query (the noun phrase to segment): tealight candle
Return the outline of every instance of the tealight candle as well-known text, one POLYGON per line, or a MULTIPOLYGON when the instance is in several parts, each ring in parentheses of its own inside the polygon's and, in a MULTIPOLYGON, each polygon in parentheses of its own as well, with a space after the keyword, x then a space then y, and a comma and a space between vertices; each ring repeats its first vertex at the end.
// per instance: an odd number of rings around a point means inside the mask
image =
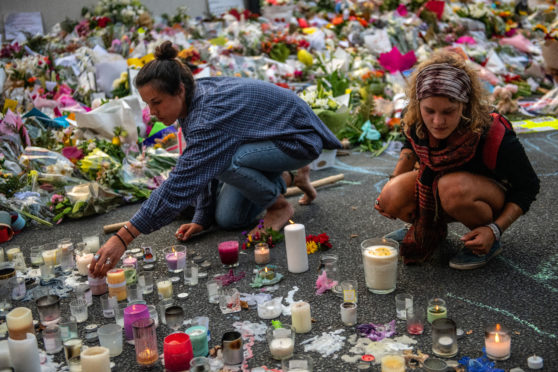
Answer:
POLYGON ((89 270, 89 266, 92 261, 94 255, 90 253, 84 253, 76 255, 76 263, 78 271, 80 275, 84 276, 88 275, 89 270))
POLYGON ((487 328, 485 332, 485 343, 486 353, 489 358, 495 360, 505 360, 510 357, 511 349, 511 336, 509 330, 497 323, 495 326, 487 328))
POLYGON ((312 327, 311 320, 311 313, 310 304, 301 300, 300 302, 296 302, 291 305, 292 326, 295 330, 296 333, 306 333, 310 331, 312 327))
POLYGON ((7 261, 12 261, 14 257, 17 253, 21 253, 20 247, 13 247, 6 250, 7 261))
POLYGON ((262 270, 260 270, 259 275, 262 279, 271 280, 275 278, 275 273, 273 269, 266 267, 262 270))
POLYGON ((169 280, 162 280, 157 282, 157 289, 160 296, 164 299, 172 298, 173 294, 172 286, 172 282, 169 280))
POLYGON ((137 259, 134 257, 130 255, 123 260, 123 265, 129 265, 134 266, 134 267, 137 271, 137 259))
POLYGON ((10 311, 6 316, 6 320, 8 329, 9 337, 14 340, 26 340, 26 334, 28 333, 35 334, 34 330, 33 323, 32 313, 30 309, 25 307, 18 307, 10 311))
POLYGON ((535 355, 534 355, 532 356, 531 356, 527 359, 528 367, 535 370, 538 369, 542 369, 543 367, 543 358, 539 356, 535 355))
POLYGON ((208 347, 208 342, 207 331, 206 327, 199 325, 193 326, 186 329, 185 333, 189 335, 193 350, 194 357, 203 356, 207 356, 209 352, 208 347))
POLYGON ((443 299, 439 298, 433 298, 429 302, 427 313, 427 319, 430 324, 436 319, 447 318, 447 312, 446 303, 443 299))
POLYGON ((263 265, 269 263, 270 259, 270 251, 267 243, 259 243, 255 245, 254 253, 255 263, 261 265, 263 265))

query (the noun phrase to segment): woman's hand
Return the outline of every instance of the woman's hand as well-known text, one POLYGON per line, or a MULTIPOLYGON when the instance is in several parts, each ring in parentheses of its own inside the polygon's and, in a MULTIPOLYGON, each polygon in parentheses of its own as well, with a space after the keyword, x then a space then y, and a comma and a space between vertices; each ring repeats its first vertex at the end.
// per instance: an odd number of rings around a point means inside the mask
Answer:
POLYGON ((113 236, 101 247, 94 257, 90 265, 90 274, 94 277, 101 277, 106 276, 107 271, 114 268, 126 250, 126 248, 117 237, 113 236))
POLYGON ((465 242, 464 245, 471 250, 474 254, 479 255, 483 255, 487 254, 490 250, 495 240, 494 234, 491 229, 487 226, 481 226, 472 230, 466 234, 461 237, 461 240, 465 242))
POLYGON ((179 227, 175 234, 176 238, 181 241, 185 241, 192 237, 195 234, 203 231, 204 230, 203 226, 195 223, 187 223, 189 224, 184 224, 179 227))

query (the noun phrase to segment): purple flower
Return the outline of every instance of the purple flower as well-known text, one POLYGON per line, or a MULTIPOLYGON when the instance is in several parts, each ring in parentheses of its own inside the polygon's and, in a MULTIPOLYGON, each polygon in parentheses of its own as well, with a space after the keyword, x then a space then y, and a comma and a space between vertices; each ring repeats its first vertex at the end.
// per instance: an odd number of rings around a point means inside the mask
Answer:
POLYGON ((390 322, 385 324, 373 324, 375 323, 362 324, 357 327, 357 329, 361 335, 367 337, 373 341, 379 341, 385 338, 393 336, 396 332, 395 323, 395 319, 390 322))

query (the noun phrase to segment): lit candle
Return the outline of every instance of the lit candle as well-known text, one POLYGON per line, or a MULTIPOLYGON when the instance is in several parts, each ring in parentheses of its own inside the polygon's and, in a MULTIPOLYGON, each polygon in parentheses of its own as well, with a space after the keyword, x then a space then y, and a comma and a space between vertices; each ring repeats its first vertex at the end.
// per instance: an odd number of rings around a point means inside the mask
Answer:
POLYGON ((14 340, 26 340, 26 334, 28 333, 35 334, 34 330, 33 323, 32 313, 30 309, 25 307, 18 307, 10 311, 6 316, 6 320, 8 329, 9 337, 14 340))
POLYGON ((292 223, 284 227, 285 242, 287 257, 288 270, 293 273, 301 273, 308 270, 308 257, 306 249, 306 242, 305 229, 304 225, 292 223))
POLYGON ((86 349, 81 352, 80 357, 81 362, 82 372, 111 372, 110 364, 109 349, 105 347, 95 346, 86 349))
POLYGON ((307 302, 299 301, 301 302, 296 302, 291 305, 292 326, 295 330, 296 333, 306 333, 310 331, 312 326, 311 323, 311 311, 310 306, 307 302))
POLYGON ((385 355, 381 360, 381 372, 405 372, 405 360, 402 356, 396 355, 385 355))
POLYGON ((123 260, 123 265, 130 265, 134 266, 135 269, 137 269, 137 259, 130 255, 123 260))
POLYGON ((87 243, 86 244, 87 250, 91 253, 96 253, 100 248, 100 242, 98 234, 93 236, 91 236, 83 237, 83 242, 87 243))
POLYGON ((138 364, 141 366, 150 366, 154 364, 158 359, 158 355, 157 351, 152 350, 148 348, 145 349, 138 354, 136 355, 138 364))
POLYGON ((271 280, 275 278, 275 274, 274 270, 267 267, 264 268, 264 269, 259 272, 259 275, 262 279, 271 280))
POLYGON ((289 357, 293 354, 294 348, 294 343, 291 337, 285 337, 283 338, 274 338, 269 345, 270 350, 272 357, 278 360, 282 360, 283 359, 289 357))
POLYGON ((386 245, 374 245, 366 248, 363 252, 363 258, 366 284, 370 291, 380 293, 388 293, 393 291, 396 287, 398 252, 396 248, 386 245))
POLYGON ((446 304, 444 300, 440 298, 434 298, 429 301, 429 305, 427 311, 427 319, 430 324, 436 319, 447 318, 447 311, 446 304))
POLYGON ((263 265, 269 263, 270 259, 270 251, 268 245, 265 243, 257 243, 254 250, 255 263, 261 265, 263 265))
POLYGON ((188 370, 190 367, 190 362, 194 356, 193 354, 193 350, 189 335, 184 333, 174 333, 164 338, 164 355, 165 369, 171 372, 178 372, 188 370))
POLYGON ((164 280, 157 282, 157 289, 159 294, 163 299, 172 298, 173 294, 172 286, 172 282, 169 280, 164 280))
POLYGON ((194 357, 207 356, 209 352, 208 347, 207 329, 203 326, 199 325, 200 326, 196 326, 190 327, 184 332, 189 335, 192 346, 193 352, 194 357))
POLYGON ((185 265, 186 261, 186 253, 177 249, 177 251, 174 246, 171 247, 171 251, 166 253, 165 257, 169 271, 174 272, 178 272, 182 271, 185 265))
POLYGON ((11 336, 8 340, 8 347, 10 352, 12 364, 16 371, 35 372, 41 372, 40 356, 36 339, 35 334, 27 333, 23 339, 19 340, 12 339, 11 336))
POLYGON ((491 359, 498 360, 505 360, 510 357, 511 347, 511 336, 508 330, 503 327, 499 324, 496 325, 487 329, 485 333, 485 344, 486 352, 487 356, 491 359))
POLYGON ((138 304, 129 306, 124 309, 124 325, 126 340, 133 340, 133 332, 132 323, 139 319, 146 319, 150 318, 149 314, 149 310, 147 306, 148 305, 138 304))
POLYGON ((6 251, 7 260, 10 261, 12 261, 16 253, 21 253, 21 251, 19 247, 13 247, 7 250, 6 251))
POLYGON ((56 257, 57 249, 55 249, 51 250, 43 251, 42 254, 44 262, 46 265, 55 266, 56 264, 56 257))
POLYGON ((87 254, 76 255, 76 259, 77 267, 79 274, 84 276, 88 275, 89 269, 88 265, 89 266, 93 258, 93 254, 89 253, 85 253, 87 254))

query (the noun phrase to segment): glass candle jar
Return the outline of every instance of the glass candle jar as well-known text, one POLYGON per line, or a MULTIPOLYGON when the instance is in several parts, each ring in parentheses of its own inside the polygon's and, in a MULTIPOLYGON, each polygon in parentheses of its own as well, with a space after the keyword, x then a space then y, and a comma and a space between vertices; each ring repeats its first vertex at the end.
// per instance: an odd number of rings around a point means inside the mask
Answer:
POLYGON ((190 362, 190 372, 210 372, 211 370, 209 359, 205 357, 194 357, 190 362))
POLYGON ((12 300, 14 300, 18 301, 24 298, 26 294, 26 289, 25 278, 21 277, 14 277, 10 279, 10 285, 12 289, 12 293, 11 294, 12 300))
POLYGON ((340 296, 344 297, 343 298, 343 301, 346 302, 357 303, 358 301, 358 282, 355 280, 343 280, 345 281, 341 281, 340 285, 341 291, 340 296))
POLYGON ((269 247, 267 243, 261 242, 262 243, 257 243, 254 248, 254 253, 255 263, 259 265, 264 265, 270 262, 270 251, 269 247))
POLYGON ((139 305, 130 305, 124 309, 124 327, 126 339, 131 341, 134 337, 133 334, 132 325, 136 320, 149 318, 149 311, 146 305, 137 304, 139 305))
POLYGON ((340 305, 341 319, 343 324, 347 326, 352 326, 356 324, 357 322, 357 304, 348 302, 345 302, 340 305))
POLYGON ((133 329, 134 340, 136 355, 136 360, 139 365, 143 367, 148 367, 154 365, 158 360, 157 339, 155 325, 153 320, 149 318, 145 319, 136 320, 132 325, 133 329))
POLYGON ((172 282, 169 280, 164 279, 166 280, 161 280, 157 281, 157 288, 159 296, 162 299, 168 299, 173 297, 173 293, 172 282))
POLYGON ((119 355, 122 353, 123 347, 122 327, 116 324, 107 324, 100 327, 97 332, 99 340, 100 345, 109 349, 109 353, 110 357, 114 357, 119 355))
POLYGON ((495 360, 506 360, 510 357, 511 351, 511 335, 509 329, 499 324, 494 325, 486 328, 485 333, 485 347, 488 358, 495 360))
POLYGON ((393 292, 396 288, 397 278, 397 272, 399 248, 399 244, 395 241, 391 239, 381 238, 366 239, 361 244, 361 250, 363 259, 366 285, 369 291, 376 294, 385 294, 393 292))
POLYGON ((434 298, 429 300, 427 311, 427 319, 430 324, 436 319, 447 318, 447 309, 445 300, 441 298, 434 298))
POLYGON ((313 360, 310 356, 306 355, 299 355, 295 354, 289 358, 282 359, 282 372, 296 372, 294 371, 313 372, 313 360))
POLYGON ((43 296, 36 300, 36 305, 39 313, 39 317, 42 324, 46 326, 52 324, 56 324, 60 319, 60 297, 56 295, 47 295, 43 296))
POLYGON ((337 294, 341 294, 342 292, 340 285, 340 282, 338 270, 338 256, 330 253, 320 255, 320 271, 319 275, 323 275, 325 273, 328 282, 331 286, 334 282, 338 282, 331 289, 333 293, 337 294))
POLYGON ((220 303, 219 302, 219 294, 221 287, 221 282, 218 281, 214 279, 209 279, 206 284, 208 293, 208 297, 209 303, 216 304, 220 303))
POLYGON ((456 329, 456 325, 453 320, 446 318, 442 318, 432 321, 432 350, 434 354, 441 357, 448 358, 455 356, 458 351, 456 329))
POLYGON ((175 245, 165 248, 164 253, 166 262, 169 272, 174 273, 181 273, 186 265, 186 247, 179 245, 175 245))
POLYGON ((76 254, 76 264, 78 271, 79 274, 83 276, 87 276, 89 273, 89 266, 93 260, 94 254, 90 253, 86 251, 78 251, 76 254))
POLYGON ((153 292, 153 274, 152 272, 144 271, 145 272, 141 272, 138 276, 138 284, 141 286, 143 295, 147 295, 153 292))
POLYGON ((108 286, 105 278, 96 278, 89 276, 88 279, 89 286, 91 290, 92 295, 99 296, 104 294, 108 292, 108 286))
POLYGON ((225 241, 218 244, 218 250, 219 256, 224 268, 230 268, 237 267, 239 263, 238 264, 239 254, 239 245, 238 241, 225 241))
POLYGON ((122 265, 122 269, 124 270, 124 275, 126 280, 126 284, 129 285, 138 283, 137 282, 137 271, 134 265, 122 265))
POLYGON ((203 356, 207 356, 209 352, 208 343, 207 328, 198 324, 197 326, 193 326, 186 329, 185 333, 189 335, 192 346, 193 351, 193 355, 196 357, 203 356))
POLYGON ((78 337, 78 332, 77 323, 74 316, 69 315, 65 315, 60 318, 60 320, 58 324, 60 329, 62 341, 64 341, 78 337))
POLYGON ((59 326, 55 324, 46 327, 42 332, 45 350, 49 354, 54 354, 60 352, 62 349, 62 341, 59 326))
POLYGON ((193 351, 190 337, 184 333, 174 333, 164 338, 164 357, 165 369, 171 372, 177 372, 187 370, 190 368, 190 362, 193 357, 193 351))
POLYGON ((293 355, 295 343, 295 331, 291 326, 286 324, 282 324, 279 328, 271 327, 267 329, 266 335, 268 346, 271 354, 274 359, 279 360, 290 357, 293 355))
POLYGON ((75 318, 77 323, 81 323, 86 321, 88 317, 88 309, 87 302, 83 299, 77 299, 75 300, 70 302, 70 309, 71 313, 75 318))
POLYGON ((66 340, 65 340, 63 344, 65 357, 67 363, 73 358, 80 357, 82 345, 82 340, 78 338, 74 338, 66 340))
POLYGON ((244 357, 243 344, 242 337, 240 333, 236 331, 232 331, 224 333, 222 340, 222 350, 223 360, 225 364, 230 365, 235 365, 243 363, 244 357))
POLYGON ((91 306, 93 304, 92 291, 89 285, 84 283, 85 284, 80 284, 75 288, 76 298, 80 298, 85 300, 87 304, 87 306, 91 306))
POLYGON ((400 355, 387 355, 381 358, 381 372, 405 372, 405 358, 400 355))
POLYGON ((30 248, 30 261, 32 266, 35 267, 39 267, 44 263, 42 255, 42 246, 35 246, 30 248))

